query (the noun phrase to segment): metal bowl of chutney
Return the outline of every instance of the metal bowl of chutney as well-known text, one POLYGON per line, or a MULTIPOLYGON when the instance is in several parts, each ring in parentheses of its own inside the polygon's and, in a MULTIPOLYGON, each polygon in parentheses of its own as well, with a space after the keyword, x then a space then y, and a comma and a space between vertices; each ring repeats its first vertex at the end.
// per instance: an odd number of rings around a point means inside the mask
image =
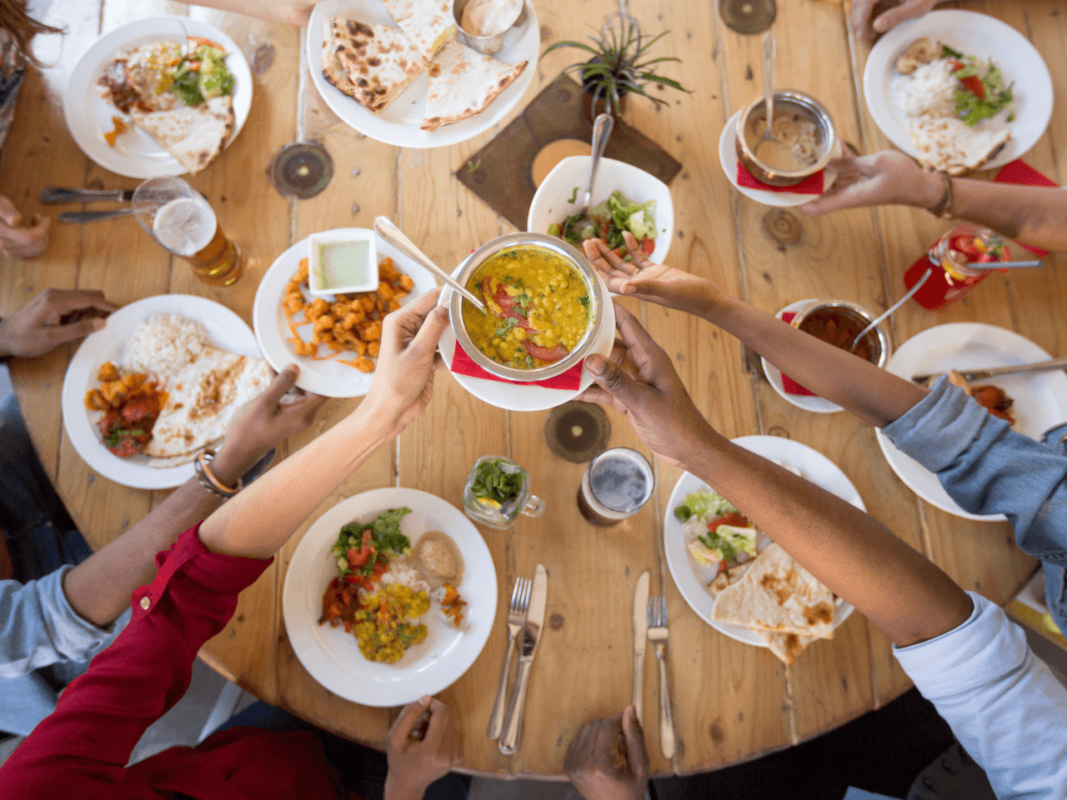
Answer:
POLYGON ((766 113, 763 94, 756 96, 742 109, 736 124, 735 148, 739 161, 758 180, 771 186, 790 186, 798 183, 823 169, 834 156, 838 149, 836 129, 829 113, 818 100, 806 94, 791 89, 774 92, 774 118, 771 122, 773 132, 778 124, 796 132, 795 145, 791 147, 781 142, 782 137, 772 135, 769 141, 763 138, 766 121, 766 113))
MULTIPOLYGON (((790 323, 794 327, 848 352, 857 335, 877 317, 858 304, 842 300, 819 300, 813 302, 797 314, 790 323)), ((888 335, 881 324, 864 336, 852 353, 884 369, 892 351, 892 346, 888 335)))

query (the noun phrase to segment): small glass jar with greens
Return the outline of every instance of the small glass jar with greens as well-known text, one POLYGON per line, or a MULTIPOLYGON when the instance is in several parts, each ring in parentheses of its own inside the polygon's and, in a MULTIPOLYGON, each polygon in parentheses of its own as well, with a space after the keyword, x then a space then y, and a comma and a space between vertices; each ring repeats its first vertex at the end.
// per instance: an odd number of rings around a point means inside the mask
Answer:
POLYGON ((530 474, 515 462, 501 456, 484 456, 477 461, 469 474, 464 490, 463 501, 465 513, 472 519, 483 524, 502 529, 509 527, 520 514, 535 517, 540 516, 544 509, 544 502, 529 493, 530 474))

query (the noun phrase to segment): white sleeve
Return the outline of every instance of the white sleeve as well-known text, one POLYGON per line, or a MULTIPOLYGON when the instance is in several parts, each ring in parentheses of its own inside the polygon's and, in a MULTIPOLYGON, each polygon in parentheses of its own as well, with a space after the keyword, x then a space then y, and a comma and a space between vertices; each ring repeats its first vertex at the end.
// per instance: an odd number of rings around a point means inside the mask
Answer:
POLYGON ((1061 800, 1067 796, 1067 690, 1029 648, 1022 630, 1010 621, 1002 609, 979 595, 968 592, 974 603, 973 615, 961 626, 930 641, 904 648, 893 648, 898 661, 924 697, 931 701, 971 757, 984 769, 998 799, 1061 800))

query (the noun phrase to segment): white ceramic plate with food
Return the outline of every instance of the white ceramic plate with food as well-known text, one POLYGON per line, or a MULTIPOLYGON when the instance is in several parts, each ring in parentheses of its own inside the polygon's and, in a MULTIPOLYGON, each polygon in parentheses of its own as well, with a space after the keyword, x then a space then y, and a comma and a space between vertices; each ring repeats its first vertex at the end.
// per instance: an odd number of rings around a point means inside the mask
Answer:
POLYGON ((97 83, 105 67, 115 58, 128 50, 150 42, 171 40, 184 43, 187 36, 203 37, 217 42, 227 50, 226 65, 234 76, 233 103, 236 124, 227 146, 236 138, 248 117, 253 97, 252 75, 244 54, 231 38, 214 26, 196 19, 180 16, 162 16, 130 22, 100 37, 81 56, 72 70, 64 93, 63 106, 68 129, 81 150, 97 164, 120 175, 143 179, 184 174, 187 170, 148 134, 131 125, 130 130, 117 137, 114 148, 108 145, 103 135, 115 129, 111 117, 123 115, 112 104, 101 97, 97 83))
POLYGON ((383 707, 399 706, 446 689, 465 673, 481 653, 494 623, 497 601, 497 579, 492 557, 481 535, 463 513, 440 498, 418 490, 402 488, 386 488, 367 492, 344 500, 321 516, 304 534, 287 568, 283 596, 283 617, 290 642, 301 663, 322 686, 338 696, 363 705, 383 707), (456 587, 466 604, 464 620, 458 630, 443 620, 436 599, 423 619, 429 630, 425 641, 411 647, 399 661, 391 664, 368 661, 359 650, 357 639, 342 627, 320 626, 323 593, 337 573, 337 562, 331 551, 343 526, 354 521, 370 522, 382 512, 404 506, 413 511, 400 520, 400 529, 415 545, 423 533, 439 530, 453 539, 464 560, 463 581, 456 587))
MULTIPOLYGON (((594 382, 592 378, 583 367, 578 390, 548 388, 534 385, 490 380, 452 373, 453 377, 469 392, 480 399, 499 408, 516 411, 536 411, 550 409, 574 399, 594 382)), ((605 304, 603 326, 599 337, 591 351, 609 357, 614 344, 616 329, 616 323, 613 303, 609 299, 605 304)), ((451 369, 457 338, 450 324, 442 334, 438 348, 447 367, 451 369)), ((450 302, 452 289, 446 285, 442 292, 440 303, 446 305, 450 302)), ((451 275, 457 278, 466 263, 466 259, 451 275)), ((609 294, 605 286, 605 298, 609 294)))
MULTIPOLYGON (((296 385, 306 391, 330 397, 354 397, 366 395, 375 373, 362 373, 353 366, 337 363, 337 359, 314 360, 309 357, 297 356, 289 339, 291 335, 283 304, 286 286, 298 269, 302 259, 308 256, 308 239, 304 239, 282 253, 263 276, 256 294, 252 315, 255 334, 264 357, 277 372, 291 363, 298 363, 300 370, 296 385)), ((399 303, 404 306, 420 295, 436 288, 436 281, 433 275, 379 237, 375 244, 379 263, 386 257, 392 258, 395 267, 414 281, 413 291, 399 303)), ((332 234, 366 233, 366 229, 335 229, 321 234, 332 234)), ((303 339, 309 340, 311 327, 306 325, 298 329, 303 339)), ((357 356, 354 352, 346 351, 336 358, 351 360, 357 356)), ((305 298, 312 299, 306 291, 305 298)), ((328 352, 323 346, 321 352, 328 352)))
MULTIPOLYGON (((842 407, 824 398, 790 394, 785 391, 782 372, 765 358, 761 357, 761 361, 764 372, 772 388, 784 399, 791 404, 799 408, 816 413, 834 413, 845 410, 842 407)), ((814 299, 808 299, 790 304, 776 314, 777 319, 782 319, 783 314, 790 313, 796 314, 815 301, 814 299)))
POLYGON ((380 114, 371 112, 328 82, 322 74, 322 52, 324 20, 335 16, 367 23, 398 27, 379 0, 324 0, 315 6, 306 30, 307 60, 313 83, 329 107, 348 125, 371 138, 400 147, 429 148, 448 146, 468 140, 490 129, 504 118, 521 99, 534 77, 540 52, 540 27, 532 1, 525 2, 526 24, 505 34, 503 48, 492 57, 509 64, 528 62, 523 72, 478 115, 430 132, 420 129, 425 115, 428 78, 425 69, 380 114))
POLYGON ((998 168, 1022 156, 1041 138, 1050 121, 1053 107, 1053 88, 1050 73, 1041 56, 1028 39, 1009 25, 991 16, 970 11, 940 10, 898 25, 880 39, 871 51, 866 64, 863 81, 865 99, 870 114, 881 131, 902 151, 915 158, 920 157, 908 134, 906 114, 893 102, 894 81, 901 79, 894 69, 894 62, 914 40, 924 37, 941 42, 966 55, 972 55, 984 61, 991 59, 1001 71, 1005 85, 1012 86, 1014 121, 1008 122, 1003 112, 995 118, 979 123, 975 130, 1010 128, 1011 136, 1002 150, 982 168, 987 169, 998 168))
POLYGON ((192 462, 172 467, 158 468, 150 466, 148 457, 140 454, 121 459, 107 450, 84 402, 86 393, 99 385, 97 375, 104 362, 118 363, 122 359, 126 342, 139 324, 156 313, 175 314, 201 323, 208 332, 211 345, 237 354, 260 358, 260 350, 252 330, 236 313, 216 302, 197 296, 169 294, 146 298, 123 307, 108 317, 105 328, 92 334, 84 340, 68 366, 62 390, 63 423, 67 434, 81 458, 99 474, 119 484, 139 489, 159 489, 180 486, 195 474, 192 462))
MULTIPOLYGON (((715 570, 697 564, 687 552, 683 524, 674 516, 674 509, 682 504, 689 494, 709 488, 708 484, 686 471, 679 479, 670 497, 664 520, 664 544, 669 569, 675 583, 686 602, 699 617, 720 632, 738 641, 761 647, 768 646, 755 632, 742 626, 710 620, 715 597, 705 587, 715 576, 715 570)), ((792 440, 773 436, 747 436, 731 440, 736 444, 774 462, 800 470, 802 477, 860 509, 867 511, 858 492, 845 474, 825 456, 808 446, 792 440)), ((833 625, 835 629, 843 623, 853 611, 853 607, 839 598, 836 604, 833 625)))
MULTIPOLYGON (((644 170, 620 161, 604 158, 599 166, 595 193, 590 202, 594 206, 607 199, 615 191, 621 191, 629 201, 640 204, 653 200, 656 202, 654 217, 656 231, 655 248, 649 259, 655 263, 665 263, 674 233, 674 212, 670 190, 667 185, 644 170)), ((547 233, 549 225, 561 223, 581 208, 588 183, 591 156, 573 156, 564 159, 547 175, 535 194, 528 213, 527 232, 547 233)))
MULTIPOLYGON (((906 341, 889 359, 886 370, 909 381, 913 376, 944 373, 951 369, 962 370, 1019 365, 1052 359, 1046 351, 1017 333, 991 325, 976 323, 952 323, 928 329, 906 341)), ((1014 430, 1036 440, 1048 429, 1067 420, 1067 375, 1059 371, 1026 375, 1012 375, 978 381, 977 385, 994 385, 1005 391, 1014 402, 1013 409, 1015 420, 1014 430)), ((1003 515, 977 515, 964 511, 947 493, 934 474, 900 451, 878 429, 877 438, 885 457, 898 477, 921 498, 948 513, 974 520, 997 521, 1006 519, 1003 515)))

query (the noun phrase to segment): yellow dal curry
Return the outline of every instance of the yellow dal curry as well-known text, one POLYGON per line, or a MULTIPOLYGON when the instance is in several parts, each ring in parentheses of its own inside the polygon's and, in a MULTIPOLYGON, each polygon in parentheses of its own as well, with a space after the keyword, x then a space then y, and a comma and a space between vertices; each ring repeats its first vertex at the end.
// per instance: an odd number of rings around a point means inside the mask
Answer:
POLYGON ((467 284, 467 288, 486 302, 490 313, 483 314, 469 303, 462 304, 464 325, 474 345, 489 358, 508 367, 523 369, 539 368, 566 358, 580 342, 590 326, 592 299, 580 273, 562 257, 547 249, 533 246, 522 246, 495 255, 478 268, 467 284))

